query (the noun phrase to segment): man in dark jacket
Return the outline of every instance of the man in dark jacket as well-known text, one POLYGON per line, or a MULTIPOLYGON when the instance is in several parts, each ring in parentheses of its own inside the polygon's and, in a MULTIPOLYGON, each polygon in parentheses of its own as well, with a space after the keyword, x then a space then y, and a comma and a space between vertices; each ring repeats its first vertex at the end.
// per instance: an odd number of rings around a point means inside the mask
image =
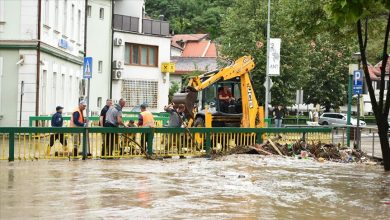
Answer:
MULTIPOLYGON (((54 127, 62 127, 63 125, 63 119, 62 115, 63 107, 61 106, 57 106, 56 108, 56 112, 52 117, 51 122, 51 126, 54 127)), ((50 143, 47 149, 47 154, 49 157, 51 149, 51 148, 54 144, 56 140, 59 140, 62 145, 65 146, 67 145, 67 141, 64 138, 64 134, 62 133, 57 133, 55 134, 51 134, 50 139, 50 143)), ((58 154, 56 151, 56 155, 58 154)))
POLYGON ((282 121, 284 117, 284 111, 281 105, 279 105, 279 107, 278 105, 276 109, 275 107, 273 114, 275 122, 275 127, 280 127, 278 128, 282 127, 282 121))
POLYGON ((112 105, 112 101, 111 99, 107 99, 106 102, 106 104, 101 111, 99 121, 99 126, 104 126, 106 120, 106 116, 107 112, 110 108, 112 105))

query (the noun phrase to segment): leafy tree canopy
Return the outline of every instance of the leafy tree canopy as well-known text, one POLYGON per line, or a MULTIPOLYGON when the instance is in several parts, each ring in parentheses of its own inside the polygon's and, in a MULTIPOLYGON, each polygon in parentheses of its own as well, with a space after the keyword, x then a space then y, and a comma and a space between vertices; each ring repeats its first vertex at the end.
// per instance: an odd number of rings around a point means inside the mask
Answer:
POLYGON ((233 0, 201 0, 203 1, 195 0, 146 0, 145 6, 147 14, 153 18, 157 19, 160 15, 164 15, 167 20, 170 21, 171 27, 175 34, 209 33, 212 39, 219 37, 221 33, 219 28, 221 20, 224 17, 226 9, 230 6, 233 0))

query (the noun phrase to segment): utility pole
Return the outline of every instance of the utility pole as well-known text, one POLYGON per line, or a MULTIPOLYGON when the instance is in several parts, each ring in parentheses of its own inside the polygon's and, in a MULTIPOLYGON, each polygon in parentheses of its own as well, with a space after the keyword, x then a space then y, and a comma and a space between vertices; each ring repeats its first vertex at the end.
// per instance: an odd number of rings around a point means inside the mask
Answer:
POLYGON ((268 9, 267 28, 267 49, 266 74, 266 82, 265 101, 265 118, 268 119, 269 115, 269 105, 270 99, 269 95, 270 91, 270 86, 269 67, 269 61, 270 43, 270 12, 271 4, 270 0, 268 0, 268 9))

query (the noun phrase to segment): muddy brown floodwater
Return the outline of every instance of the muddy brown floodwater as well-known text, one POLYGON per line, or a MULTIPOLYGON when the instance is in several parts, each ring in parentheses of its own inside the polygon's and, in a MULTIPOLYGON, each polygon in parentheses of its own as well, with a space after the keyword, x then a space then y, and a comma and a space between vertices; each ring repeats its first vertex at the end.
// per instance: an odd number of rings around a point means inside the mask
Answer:
POLYGON ((390 173, 385 173, 381 166, 329 163, 320 163, 312 161, 275 157, 263 157, 256 155, 240 155, 221 158, 217 160, 200 159, 154 160, 156 161, 138 159, 130 160, 40 161, 0 162, 0 219, 7 219, 390 219, 390 205, 386 204, 390 199, 390 173))

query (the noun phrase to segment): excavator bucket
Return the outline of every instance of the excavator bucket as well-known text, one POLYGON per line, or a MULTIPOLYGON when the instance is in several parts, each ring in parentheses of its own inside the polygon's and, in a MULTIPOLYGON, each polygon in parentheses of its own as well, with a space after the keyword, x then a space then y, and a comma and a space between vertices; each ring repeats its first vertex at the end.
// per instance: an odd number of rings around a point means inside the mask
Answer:
POLYGON ((191 117, 192 118, 194 117, 193 113, 193 109, 196 101, 197 99, 197 94, 196 92, 188 91, 190 92, 180 93, 175 93, 172 99, 172 101, 176 106, 180 104, 183 104, 185 107, 185 113, 186 115, 191 117))

